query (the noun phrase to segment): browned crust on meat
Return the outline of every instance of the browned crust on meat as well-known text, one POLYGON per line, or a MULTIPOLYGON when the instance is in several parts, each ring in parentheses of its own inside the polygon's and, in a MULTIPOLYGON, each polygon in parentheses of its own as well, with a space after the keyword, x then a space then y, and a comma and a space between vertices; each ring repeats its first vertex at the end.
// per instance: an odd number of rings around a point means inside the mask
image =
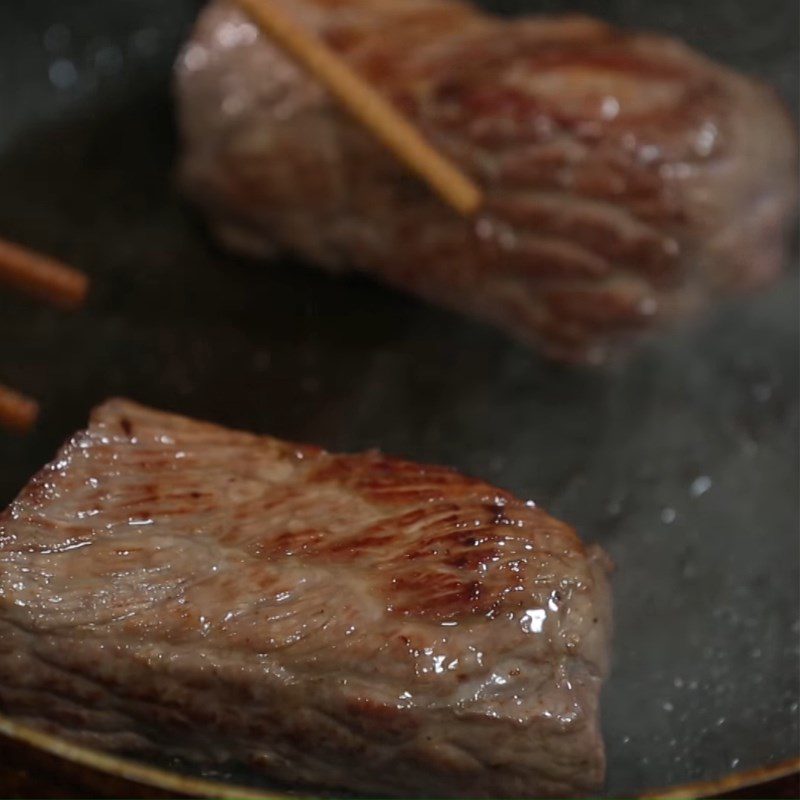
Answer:
POLYGON ((298 784, 376 792, 471 796, 560 795, 599 785, 605 768, 597 716, 599 683, 606 671, 609 616, 605 561, 595 549, 585 549, 571 528, 501 489, 446 468, 416 464, 375 453, 345 455, 215 427, 116 400, 94 411, 89 428, 75 435, 0 517, 0 710, 88 744, 124 751, 186 753, 204 764, 235 762, 298 784))
POLYGON ((781 269, 785 229, 795 203, 795 131, 780 105, 766 89, 713 63, 673 39, 649 34, 630 34, 585 17, 498 19, 464 4, 432 0, 404 3, 393 0, 294 0, 286 7, 324 38, 419 125, 428 138, 482 184, 486 197, 485 211, 474 223, 457 219, 336 108, 329 98, 264 38, 225 49, 215 39, 218 29, 244 20, 223 1, 211 6, 200 19, 191 44, 210 54, 201 67, 185 57, 178 63, 178 96, 185 151, 181 171, 186 188, 218 223, 219 234, 234 246, 270 244, 296 251, 328 269, 360 269, 417 295, 488 320, 559 359, 596 360, 660 324, 703 307, 721 293, 768 283, 781 269), (230 99, 243 108, 229 114, 218 111, 230 99))

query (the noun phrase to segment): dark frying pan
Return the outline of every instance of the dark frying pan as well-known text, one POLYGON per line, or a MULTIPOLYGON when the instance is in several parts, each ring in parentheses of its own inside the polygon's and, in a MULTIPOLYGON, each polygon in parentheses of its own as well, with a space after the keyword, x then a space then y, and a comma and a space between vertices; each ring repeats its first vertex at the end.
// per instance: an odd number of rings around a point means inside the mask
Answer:
MULTIPOLYGON (((169 87, 170 62, 198 6, 194 0, 10 0, 0 3, 0 236, 19 240, 87 269, 96 284, 87 310, 70 318, 2 293, 1 379, 46 401, 38 433, 23 440, 0 436, 0 501, 7 502, 97 402, 114 393, 223 423, 349 451, 379 445, 388 452, 455 466, 536 499, 606 548, 617 563, 615 671, 603 698, 609 762, 608 792, 617 797, 703 781, 702 792, 749 781, 759 770, 779 771, 800 754, 798 722, 800 611, 798 532, 798 314, 796 270, 769 291, 722 305, 697 323, 648 346, 625 365, 604 371, 556 368, 478 324, 412 301, 362 279, 335 280, 291 261, 255 268, 216 251, 173 189, 170 172, 174 154, 169 87)), ((792 0, 644 3, 631 0, 529 3, 505 1, 496 10, 584 10, 627 25, 673 31, 705 51, 774 84, 789 102, 796 101, 798 5, 792 0)), ((126 774, 137 787, 153 782, 107 759, 92 760, 10 729, 0 747, 16 764, 40 757, 54 776, 65 762, 98 795, 103 788, 90 777, 126 774)))

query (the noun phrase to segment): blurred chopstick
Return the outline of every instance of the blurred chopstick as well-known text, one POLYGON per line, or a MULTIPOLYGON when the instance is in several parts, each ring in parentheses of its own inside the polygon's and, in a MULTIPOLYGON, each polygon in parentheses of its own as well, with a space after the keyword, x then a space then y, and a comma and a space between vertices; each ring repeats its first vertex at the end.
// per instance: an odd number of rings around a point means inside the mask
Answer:
POLYGON ((79 307, 83 302, 87 293, 89 282, 85 274, 49 257, 37 253, 19 245, 0 239, 0 281, 21 291, 64 309, 73 309, 79 307))
MULTIPOLYGON (((16 244, 0 239, 0 283, 6 284, 32 296, 64 309, 75 309, 84 303, 89 283, 86 275, 53 259, 16 244)), ((10 388, 0 385, 0 427, 19 433, 26 433, 34 426, 40 407, 36 401, 21 394, 10 388)))
POLYGON ((271 0, 236 0, 237 4, 270 36, 323 84, 357 120, 368 129, 454 209, 465 217, 474 214, 483 202, 482 193, 478 186, 454 164, 430 145, 414 125, 343 61, 336 53, 317 37, 309 34, 271 0))
POLYGON ((19 433, 26 433, 33 427, 38 416, 39 409, 38 402, 0 384, 0 425, 9 430, 19 433))

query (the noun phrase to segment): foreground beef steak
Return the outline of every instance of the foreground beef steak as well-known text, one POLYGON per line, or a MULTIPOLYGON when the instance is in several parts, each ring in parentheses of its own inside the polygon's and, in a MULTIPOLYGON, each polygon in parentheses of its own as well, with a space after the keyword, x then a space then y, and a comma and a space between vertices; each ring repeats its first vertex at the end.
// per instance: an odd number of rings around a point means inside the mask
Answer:
POLYGON ((220 239, 236 249, 258 253, 291 249, 324 268, 363 270, 425 298, 486 319, 559 359, 596 360, 658 324, 702 307, 719 294, 768 282, 781 270, 784 232, 796 194, 795 135, 790 120, 769 90, 706 59, 675 40, 650 34, 629 34, 588 18, 523 18, 507 22, 449 0, 279 0, 307 27, 322 37, 418 124, 427 137, 486 188, 487 206, 476 221, 461 220, 340 111, 331 98, 229 4, 216 1, 202 15, 177 67, 177 95, 184 152, 180 170, 185 188, 208 215, 220 239))
POLYGON ((602 553, 585 549, 569 527, 505 492, 447 469, 389 459, 377 453, 338 456, 152 411, 125 401, 111 401, 95 411, 88 429, 75 435, 0 518, 0 711, 96 747, 182 757, 205 767, 239 766, 298 785, 404 796, 538 796, 591 792, 603 781, 604 761, 598 722, 598 693, 606 668, 610 603, 602 553))

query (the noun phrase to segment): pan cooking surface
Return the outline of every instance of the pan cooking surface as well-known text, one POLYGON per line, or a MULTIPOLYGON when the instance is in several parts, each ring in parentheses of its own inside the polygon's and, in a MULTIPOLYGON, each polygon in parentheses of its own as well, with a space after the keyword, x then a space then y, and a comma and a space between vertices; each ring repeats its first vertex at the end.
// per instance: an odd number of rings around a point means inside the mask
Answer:
MULTIPOLYGON (((114 394, 218 422, 349 451, 380 445, 385 452, 454 466, 532 498, 605 547, 617 564, 615 668, 603 698, 611 795, 621 795, 767 765, 798 755, 799 603, 798 561, 798 328, 796 268, 770 291, 721 305, 697 323, 644 348, 628 363, 602 372, 553 367, 489 329, 356 278, 334 279, 288 259, 268 266, 248 264, 216 250, 172 186, 174 147, 169 90, 169 64, 199 5, 191 1, 31 0, 0 5, 0 236, 25 242, 86 269, 96 282, 88 308, 71 317, 1 293, 0 379, 45 401, 38 433, 23 440, 0 435, 0 498, 4 505, 98 402, 114 394)), ((797 97, 797 5, 791 1, 645 4, 631 0, 560 3, 549 0, 534 10, 584 10, 630 26, 670 30, 723 61, 769 80, 791 102, 797 97)), ((496 9, 514 13, 534 4, 497 2, 496 9)))

